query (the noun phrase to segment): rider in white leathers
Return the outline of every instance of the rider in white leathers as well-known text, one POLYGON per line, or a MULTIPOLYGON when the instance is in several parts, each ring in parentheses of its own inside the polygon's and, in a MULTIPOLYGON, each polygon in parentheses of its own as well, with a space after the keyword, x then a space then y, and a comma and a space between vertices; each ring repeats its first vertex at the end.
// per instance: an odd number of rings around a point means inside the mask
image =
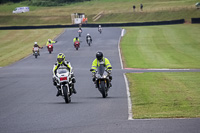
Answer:
POLYGON ((71 83, 72 89, 72 91, 75 95, 76 93, 76 91, 74 87, 74 83, 76 82, 75 77, 73 73, 73 69, 69 61, 65 61, 65 55, 63 53, 59 53, 57 56, 57 61, 54 66, 53 71, 53 84, 57 87, 58 91, 56 96, 59 96, 61 93, 59 86, 57 86, 56 81, 57 74, 57 70, 60 68, 64 68, 68 69, 71 75, 72 81, 72 85, 71 83))

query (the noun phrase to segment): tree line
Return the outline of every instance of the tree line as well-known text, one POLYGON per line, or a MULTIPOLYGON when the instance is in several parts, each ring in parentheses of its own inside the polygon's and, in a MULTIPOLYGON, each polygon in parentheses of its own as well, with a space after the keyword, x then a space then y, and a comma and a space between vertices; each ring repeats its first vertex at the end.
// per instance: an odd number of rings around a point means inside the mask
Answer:
POLYGON ((0 4, 8 3, 11 2, 15 3, 20 2, 25 0, 0 0, 0 4))
POLYGON ((24 1, 27 2, 28 5, 39 6, 60 6, 65 4, 72 3, 87 1, 91 1, 89 0, 0 0, 0 4, 10 3, 11 2, 15 3, 24 2, 24 1))

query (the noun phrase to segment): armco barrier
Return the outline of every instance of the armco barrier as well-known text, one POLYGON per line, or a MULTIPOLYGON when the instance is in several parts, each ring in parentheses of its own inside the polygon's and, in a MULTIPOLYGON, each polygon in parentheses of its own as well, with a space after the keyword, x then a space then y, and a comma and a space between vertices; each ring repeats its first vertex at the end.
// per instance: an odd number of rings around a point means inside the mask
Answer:
POLYGON ((0 30, 17 30, 32 29, 42 29, 57 28, 61 28, 74 27, 78 27, 78 24, 74 24, 76 25, 51 25, 37 26, 14 26, 4 27, 0 27, 0 30))
MULTIPOLYGON (((163 25, 178 24, 182 24, 186 21, 183 19, 178 20, 164 21, 152 22, 148 22, 132 23, 112 23, 104 24, 100 24, 102 27, 119 27, 134 26, 146 26, 159 25, 163 25)), ((83 24, 82 27, 98 27, 99 24, 87 24, 83 24)))
POLYGON ((200 23, 200 18, 192 18, 191 21, 193 23, 200 23))
MULTIPOLYGON (((104 24, 100 24, 103 27, 118 27, 135 26, 144 26, 161 25, 166 25, 177 24, 181 24, 185 22, 184 18, 179 20, 164 21, 152 22, 148 22, 132 23, 112 23, 104 24)), ((73 25, 54 25, 38 26, 16 26, 4 27, 0 27, 0 30, 15 30, 32 29, 43 29, 58 28, 62 28, 75 27, 79 27, 78 23, 73 25)), ((82 24, 82 27, 98 27, 99 24, 86 24, 82 24)))

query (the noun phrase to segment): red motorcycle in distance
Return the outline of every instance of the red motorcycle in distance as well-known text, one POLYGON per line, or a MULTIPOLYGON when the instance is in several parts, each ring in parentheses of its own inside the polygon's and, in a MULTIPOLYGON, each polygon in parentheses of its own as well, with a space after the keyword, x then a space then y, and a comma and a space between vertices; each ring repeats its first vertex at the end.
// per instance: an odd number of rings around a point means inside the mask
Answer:
POLYGON ((53 44, 48 44, 47 48, 49 52, 49 54, 51 54, 53 50, 53 44))
POLYGON ((79 41, 75 41, 74 43, 74 47, 75 47, 77 51, 79 47, 80 49, 80 42, 79 41))

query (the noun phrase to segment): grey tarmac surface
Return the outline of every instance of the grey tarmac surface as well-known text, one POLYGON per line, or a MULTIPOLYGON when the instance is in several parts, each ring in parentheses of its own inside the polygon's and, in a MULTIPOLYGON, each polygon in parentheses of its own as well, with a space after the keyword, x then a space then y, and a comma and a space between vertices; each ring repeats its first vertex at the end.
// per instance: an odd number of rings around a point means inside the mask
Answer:
MULTIPOLYGON (((199 133, 200 129, 199 125, 200 119, 174 119, 128 120, 128 106, 125 79, 124 81, 123 73, 130 72, 147 72, 151 71, 156 72, 167 72, 172 70, 145 70, 121 69, 121 64, 119 56, 118 45, 121 33, 121 28, 103 28, 102 34, 98 33, 97 28, 83 28, 82 37, 79 39, 82 40, 80 49, 77 52, 73 46, 72 39, 78 35, 78 29, 69 28, 61 35, 56 39, 58 43, 54 45, 54 50, 52 54, 49 54, 46 48, 41 50, 41 55, 36 60, 33 56, 29 56, 7 67, 0 68, 0 133, 123 133, 143 133, 147 132, 158 133, 199 133), (67 105, 61 97, 56 97, 56 89, 52 83, 52 71, 53 65, 56 61, 56 57, 59 52, 63 52, 71 63, 73 67, 77 82, 75 86, 78 94, 72 96, 72 102, 67 105), (113 76, 112 87, 109 92, 108 97, 104 99, 95 87, 92 81, 91 74, 89 70, 96 53, 98 50, 102 51, 107 59, 108 57, 113 67, 113 76), (86 43, 85 38, 87 33, 90 33, 93 39, 93 43, 89 47, 86 43)), ((199 72, 199 70, 194 70, 195 72, 199 72)))

